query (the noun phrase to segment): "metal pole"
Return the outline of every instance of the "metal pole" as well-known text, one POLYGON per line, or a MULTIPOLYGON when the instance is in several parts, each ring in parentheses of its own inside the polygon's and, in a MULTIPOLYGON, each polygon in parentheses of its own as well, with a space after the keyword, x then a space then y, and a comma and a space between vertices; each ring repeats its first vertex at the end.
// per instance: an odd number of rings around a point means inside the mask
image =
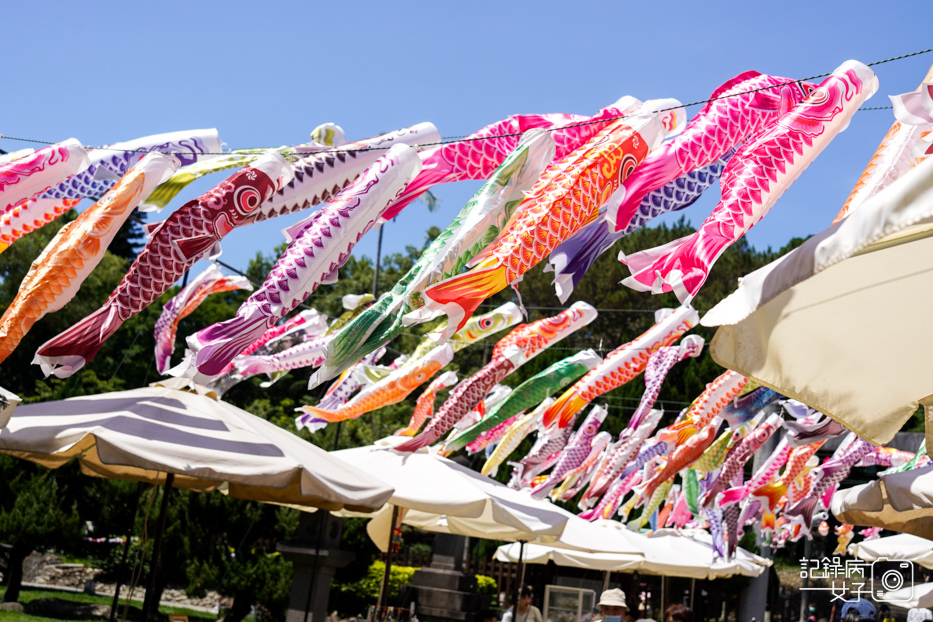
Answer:
MULTIPOLYGON (((769 590, 769 572, 764 572, 749 581, 739 598, 738 619, 743 620, 755 619, 760 621, 765 620, 769 606, 768 600, 769 590)), ((756 472, 767 460, 777 446, 779 440, 778 435, 774 435, 755 452, 753 461, 752 472, 756 472)), ((755 524, 754 529, 757 544, 761 547, 759 554, 765 557, 770 557, 769 548, 765 546, 761 531, 760 524, 755 524)))
POLYGON ((119 598, 123 577, 126 571, 126 566, 132 534, 134 532, 135 518, 138 511, 140 498, 144 487, 143 482, 138 482, 134 510, 129 530, 128 530, 117 577, 109 621, 115 622, 119 598))
POLYGON ((690 609, 695 611, 694 606, 695 599, 696 579, 692 577, 691 581, 690 600, 690 609))
POLYGON ((513 621, 517 621, 518 611, 518 603, 521 586, 523 556, 525 541, 519 541, 520 547, 518 560, 516 570, 516 578, 513 585, 512 594, 513 621))
POLYGON ((603 574, 603 578, 602 591, 604 592, 608 590, 610 585, 611 577, 611 570, 606 570, 603 574))
POLYGON ((316 582, 320 553, 324 532, 324 525, 328 518, 323 513, 319 518, 314 560, 312 566, 312 570, 306 600, 304 622, 308 622, 309 618, 309 613, 312 600, 312 596, 316 582))
MULTIPOLYGON (((801 580, 801 595, 799 619, 800 622, 805 622, 809 605, 809 601, 810 591, 807 589, 809 576, 804 576, 801 580)), ((804 546, 804 559, 809 561, 811 553, 811 539, 805 539, 804 546)))
POLYGON ((664 614, 666 601, 667 581, 668 577, 662 575, 661 580, 660 608, 659 612, 663 616, 664 614))
POLYGON ((392 558, 392 539, 396 523, 397 523, 399 512, 399 506, 393 505, 392 517, 390 527, 388 547, 386 557, 385 568, 377 604, 377 608, 376 615, 378 620, 379 613, 386 605, 388 599, 389 585, 389 580, 392 558))
MULTIPOLYGON (((155 541, 148 584, 142 612, 142 622, 148 622, 153 606, 152 602, 156 595, 155 592, 160 553, 161 548, 167 521, 167 513, 172 491, 175 475, 169 472, 166 476, 163 495, 158 522, 158 527, 155 541)), ((158 609, 158 602, 155 605, 156 612, 158 609)))
POLYGON ((375 263, 375 268, 372 294, 378 298, 378 284, 380 272, 381 249, 383 236, 384 225, 379 227, 379 232, 377 246, 377 251, 375 263))

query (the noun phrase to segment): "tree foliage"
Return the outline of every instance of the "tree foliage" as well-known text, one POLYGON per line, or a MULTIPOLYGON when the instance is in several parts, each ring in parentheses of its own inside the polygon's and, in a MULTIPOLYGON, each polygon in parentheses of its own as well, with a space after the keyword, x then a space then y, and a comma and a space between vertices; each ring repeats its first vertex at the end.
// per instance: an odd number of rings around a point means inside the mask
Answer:
MULTIPOLYGON (((22 562, 35 547, 36 542, 50 546, 66 546, 73 543, 82 533, 81 522, 76 503, 69 499, 64 488, 52 472, 27 468, 21 470, 5 469, 12 478, 0 482, 0 540, 11 545, 7 572, 3 578, 7 588, 3 599, 8 602, 18 600, 22 579, 22 562)), ((13 461, 4 456, 1 464, 6 467, 13 461)))

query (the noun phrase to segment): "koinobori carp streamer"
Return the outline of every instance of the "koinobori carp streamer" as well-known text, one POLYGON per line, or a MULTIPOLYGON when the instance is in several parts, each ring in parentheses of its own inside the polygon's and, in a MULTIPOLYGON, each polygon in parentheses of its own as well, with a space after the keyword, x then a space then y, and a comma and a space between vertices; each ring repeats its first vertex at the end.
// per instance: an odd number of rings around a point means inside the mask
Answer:
POLYGON ((164 221, 149 228, 150 238, 124 278, 102 307, 72 327, 40 347, 34 360, 46 374, 53 373, 59 377, 68 377, 94 358, 105 341, 130 317, 137 314, 165 293, 195 262, 209 254, 219 254, 219 241, 292 176, 292 168, 279 154, 272 152, 231 177, 200 197, 182 206, 164 221))
POLYGON ((210 295, 239 289, 252 290, 252 286, 246 276, 224 276, 214 263, 200 274, 165 305, 162 313, 156 323, 154 329, 156 369, 163 375, 170 366, 170 359, 173 352, 178 325, 181 320, 189 315, 210 295))
POLYGON ((800 103, 748 139, 726 166, 721 179, 722 199, 696 233, 656 248, 629 255, 620 255, 620 260, 629 265, 632 275, 622 283, 636 290, 657 293, 673 291, 682 302, 692 299, 705 281, 713 264, 725 250, 765 216, 774 204, 838 133, 845 129, 855 112, 878 88, 877 78, 870 68, 856 61, 847 61, 837 69, 800 103))
POLYGON ((352 184, 339 193, 319 211, 279 258, 263 283, 238 310, 234 318, 208 327, 189 337, 187 341, 193 356, 187 367, 176 372, 203 382, 217 376, 236 355, 301 303, 321 284, 332 281, 360 238, 370 229, 391 199, 395 197, 421 169, 421 163, 416 150, 406 145, 395 145, 352 184))
POLYGON ((20 285, 18 293, 0 319, 0 363, 7 358, 34 324, 48 313, 59 310, 77 294, 82 284, 104 257, 105 252, 122 226, 145 195, 176 168, 178 163, 174 157, 160 154, 150 154, 141 160, 100 200, 80 214, 77 219, 63 227, 34 262, 20 285))
POLYGON ((661 140, 665 131, 664 119, 678 116, 672 111, 659 114, 655 111, 671 107, 671 100, 652 101, 641 108, 642 113, 617 121, 596 135, 571 154, 551 164, 518 208, 518 215, 484 259, 469 272, 439 282, 423 291, 425 306, 409 315, 410 321, 419 321, 443 314, 449 318, 448 335, 456 331, 485 299, 513 283, 539 262, 562 241, 568 238, 596 217, 599 208, 646 156, 652 146, 661 140))

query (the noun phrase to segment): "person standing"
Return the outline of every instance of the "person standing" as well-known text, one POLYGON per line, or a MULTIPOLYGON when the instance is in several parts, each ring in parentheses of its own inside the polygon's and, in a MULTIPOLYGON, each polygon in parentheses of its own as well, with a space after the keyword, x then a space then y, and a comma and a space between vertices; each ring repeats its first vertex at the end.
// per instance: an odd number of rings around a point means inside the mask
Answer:
POLYGON ((516 608, 514 605, 510 609, 506 611, 502 618, 502 622, 543 622, 543 617, 539 609, 531 604, 533 593, 531 585, 526 585, 521 589, 517 609, 517 615, 515 612, 516 608))

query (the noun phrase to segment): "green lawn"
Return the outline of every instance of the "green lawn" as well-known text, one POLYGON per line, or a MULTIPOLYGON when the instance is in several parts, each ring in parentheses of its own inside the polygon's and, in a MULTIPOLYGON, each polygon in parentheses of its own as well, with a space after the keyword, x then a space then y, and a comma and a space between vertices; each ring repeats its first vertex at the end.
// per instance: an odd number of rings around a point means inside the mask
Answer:
MULTIPOLYGON (((64 601, 86 604, 101 604, 109 606, 112 602, 112 597, 106 596, 95 596, 86 594, 47 590, 40 590, 23 588, 20 594, 19 602, 25 605, 35 600, 42 599, 56 599, 64 601)), ((175 614, 187 615, 192 622, 213 622, 219 617, 215 614, 180 607, 160 606, 159 611, 162 615, 175 614)), ((23 613, 0 611, 0 622, 40 622, 50 619, 23 613)), ((139 610, 142 603, 134 600, 132 607, 139 610)), ((5 586, 0 586, 0 601, 5 593, 5 586)), ((126 601, 121 597, 120 604, 121 610, 126 601)))
MULTIPOLYGON (((22 613, 6 611, 0 611, 0 621, 5 622, 46 622, 49 618, 40 617, 22 613)), ((95 619, 96 620, 88 620, 84 621, 78 620, 74 622, 101 622, 95 619)))

